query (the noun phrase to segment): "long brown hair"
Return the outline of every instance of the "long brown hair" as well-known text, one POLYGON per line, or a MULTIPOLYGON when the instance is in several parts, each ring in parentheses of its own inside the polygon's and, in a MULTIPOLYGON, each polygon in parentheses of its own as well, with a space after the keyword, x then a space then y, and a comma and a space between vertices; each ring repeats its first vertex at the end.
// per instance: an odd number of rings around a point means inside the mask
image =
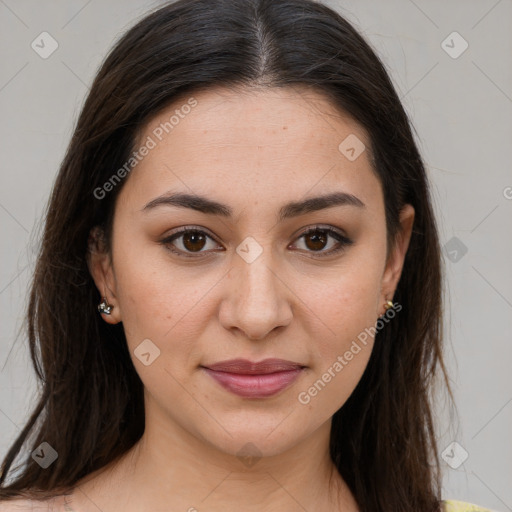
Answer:
POLYGON ((103 321, 96 308, 100 298, 86 264, 90 228, 101 225, 109 243, 115 202, 123 182, 99 198, 97 192, 130 157, 142 125, 181 96, 212 87, 260 86, 265 87, 307 86, 325 94, 337 108, 355 118, 369 133, 374 170, 383 187, 389 252, 398 233, 400 208, 407 202, 415 208, 414 226, 402 273, 394 298, 404 309, 376 335, 375 345, 366 369, 353 394, 333 418, 330 447, 331 458, 352 491, 362 512, 432 512, 440 507, 440 476, 431 400, 434 378, 439 368, 448 387, 442 356, 442 269, 438 235, 425 168, 416 145, 408 118, 381 60, 355 29, 341 15, 314 0, 177 0, 150 13, 121 38, 101 66, 85 102, 51 194, 40 251, 31 286, 26 323, 31 356, 42 391, 33 412, 3 461, 0 483, 0 500, 18 496, 39 498, 52 496, 72 487, 78 480, 120 457, 139 440, 144 430, 143 385, 130 359, 122 323, 113 326, 103 321), (43 442, 49 443, 59 455, 48 470, 33 462, 31 452, 43 442), (13 469, 20 470, 9 482, 6 475, 13 469), (16 457, 23 459, 14 467, 16 457))

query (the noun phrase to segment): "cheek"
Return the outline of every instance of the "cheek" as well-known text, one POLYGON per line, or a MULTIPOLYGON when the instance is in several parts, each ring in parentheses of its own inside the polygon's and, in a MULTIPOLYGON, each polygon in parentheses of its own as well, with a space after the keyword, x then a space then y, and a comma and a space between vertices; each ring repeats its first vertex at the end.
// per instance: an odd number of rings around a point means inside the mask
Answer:
POLYGON ((171 325, 175 312, 175 303, 179 301, 172 286, 173 277, 163 263, 163 258, 157 258, 159 247, 151 247, 148 242, 125 227, 125 222, 119 225, 113 242, 113 256, 115 271, 115 281, 116 293, 122 317, 123 327, 125 331, 129 347, 132 351, 142 340, 147 338, 156 340, 160 338, 158 326, 171 325))
POLYGON ((125 251, 120 247, 118 252, 124 254, 116 264, 116 289, 122 316, 122 321, 131 354, 143 340, 150 339, 161 351, 161 361, 183 373, 192 363, 191 359, 197 344, 212 312, 207 309, 209 304, 208 291, 213 290, 223 273, 187 268, 179 268, 171 263, 161 249, 142 250, 132 251, 127 247, 125 251))
POLYGON ((337 354, 348 349, 352 340, 357 339, 358 335, 375 324, 378 316, 377 308, 380 295, 380 276, 377 266, 362 265, 339 273, 338 277, 330 282, 328 287, 319 288, 308 294, 308 302, 314 305, 314 312, 318 314, 324 327, 325 336, 317 337, 319 348, 325 364, 327 358, 332 358, 333 354, 337 354))
POLYGON ((362 265, 345 273, 341 271, 339 276, 327 290, 312 289, 312 293, 308 294, 308 302, 315 305, 314 312, 320 317, 323 333, 314 335, 314 354, 310 374, 297 397, 299 403, 329 415, 333 414, 343 405, 357 385, 366 367, 373 347, 375 323, 377 319, 376 307, 380 290, 379 272, 377 266, 362 265))
MULTIPOLYGON (((207 276, 191 278, 191 272, 178 271, 167 264, 158 262, 159 258, 153 258, 152 265, 143 265, 142 258, 131 259, 127 254, 116 273, 123 326, 131 358, 147 392, 158 404, 174 403, 179 411, 186 407, 186 401, 190 396, 183 392, 184 387, 190 391, 195 388, 190 381, 190 372, 197 358, 197 341, 201 336, 207 316, 201 299, 204 294, 203 287, 210 280, 207 276)), ((205 289, 211 288, 212 284, 205 289)))
POLYGON ((369 360, 372 347, 372 341, 364 345, 356 340, 353 344, 349 344, 349 349, 333 356, 325 366, 318 372, 311 375, 308 379, 304 379, 304 384, 298 391, 296 398, 298 407, 304 407, 310 413, 316 413, 315 416, 324 420, 330 417, 343 406, 358 384, 369 360))

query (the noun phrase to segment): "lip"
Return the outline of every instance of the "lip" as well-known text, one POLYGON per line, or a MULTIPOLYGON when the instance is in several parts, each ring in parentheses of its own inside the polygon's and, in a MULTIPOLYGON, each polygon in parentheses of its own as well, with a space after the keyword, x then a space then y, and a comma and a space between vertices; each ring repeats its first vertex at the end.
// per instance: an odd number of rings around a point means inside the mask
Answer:
POLYGON ((302 373, 305 366, 299 363, 280 359, 268 359, 258 362, 253 362, 242 358, 220 362, 201 367, 204 371, 220 384, 223 388, 239 396, 250 398, 264 398, 272 396, 282 391, 291 385, 302 373))

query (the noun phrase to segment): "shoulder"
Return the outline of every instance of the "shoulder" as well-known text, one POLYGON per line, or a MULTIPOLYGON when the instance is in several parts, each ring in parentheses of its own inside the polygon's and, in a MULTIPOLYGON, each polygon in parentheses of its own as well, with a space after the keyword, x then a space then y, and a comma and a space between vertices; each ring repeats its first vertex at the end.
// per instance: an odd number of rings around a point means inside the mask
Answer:
POLYGON ((0 501, 0 512, 63 512, 70 509, 66 508, 65 505, 64 496, 57 496, 59 497, 50 498, 46 500, 41 500, 21 498, 17 498, 9 500, 0 501))
POLYGON ((443 506, 443 512, 495 512, 493 510, 475 505, 470 503, 454 500, 446 500, 442 502, 443 506))
POLYGON ((49 503, 45 501, 34 500, 28 499, 17 498, 0 502, 0 512, 23 512, 27 511, 36 512, 48 512, 52 510, 49 503))

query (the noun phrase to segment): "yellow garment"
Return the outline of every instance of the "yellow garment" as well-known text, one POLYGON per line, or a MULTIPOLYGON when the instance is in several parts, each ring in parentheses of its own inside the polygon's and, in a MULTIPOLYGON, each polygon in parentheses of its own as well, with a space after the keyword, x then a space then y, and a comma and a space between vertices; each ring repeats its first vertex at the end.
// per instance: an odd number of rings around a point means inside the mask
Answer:
POLYGON ((444 506, 443 511, 446 512, 494 512, 489 509, 485 508, 472 504, 459 501, 451 500, 446 500, 442 502, 444 506))

